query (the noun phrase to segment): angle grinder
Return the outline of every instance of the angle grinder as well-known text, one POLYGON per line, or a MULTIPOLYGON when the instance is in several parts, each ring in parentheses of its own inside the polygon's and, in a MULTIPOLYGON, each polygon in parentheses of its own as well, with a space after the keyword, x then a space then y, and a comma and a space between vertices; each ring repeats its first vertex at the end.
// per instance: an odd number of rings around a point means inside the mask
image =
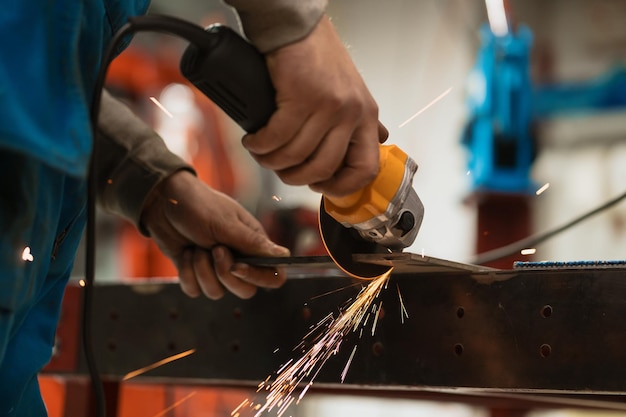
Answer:
MULTIPOLYGON (((351 276, 363 279, 372 279, 389 271, 393 266, 354 262, 353 254, 367 254, 397 252, 412 244, 418 232, 423 218, 424 208, 411 184, 418 165, 396 145, 380 145, 380 167, 378 176, 365 188, 347 196, 339 197, 323 196, 320 203, 319 220, 321 237, 329 254, 337 266, 351 276)), ((276 109, 275 93, 263 55, 252 45, 227 26, 212 25, 205 29, 206 41, 196 40, 187 47, 181 59, 180 67, 183 75, 204 94, 213 101, 247 132, 253 133, 265 125, 276 109)))

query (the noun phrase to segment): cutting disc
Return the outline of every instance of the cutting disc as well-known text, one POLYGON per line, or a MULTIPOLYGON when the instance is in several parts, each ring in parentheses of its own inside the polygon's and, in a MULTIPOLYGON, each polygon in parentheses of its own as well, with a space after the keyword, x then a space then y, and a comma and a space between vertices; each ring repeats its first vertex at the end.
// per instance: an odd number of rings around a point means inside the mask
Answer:
POLYGON ((323 243, 328 253, 336 265, 344 272, 353 277, 360 279, 373 279, 390 271, 392 266, 364 263, 353 260, 353 254, 361 254, 390 253, 390 251, 385 247, 364 239, 354 229, 345 227, 338 222, 326 212, 324 205, 324 198, 321 199, 319 214, 319 227, 323 243))

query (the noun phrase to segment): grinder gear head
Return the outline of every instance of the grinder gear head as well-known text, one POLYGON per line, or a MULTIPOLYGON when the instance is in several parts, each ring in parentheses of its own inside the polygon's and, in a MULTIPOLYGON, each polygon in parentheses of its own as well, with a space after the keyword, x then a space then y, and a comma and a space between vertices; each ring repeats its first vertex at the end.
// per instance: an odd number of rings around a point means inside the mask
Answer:
POLYGON ((342 197, 323 196, 320 212, 320 229, 323 241, 331 257, 346 273, 359 278, 373 278, 387 271, 391 267, 376 268, 372 265, 365 265, 351 261, 353 253, 382 253, 390 251, 400 251, 413 243, 420 228, 424 212, 424 208, 412 185, 413 177, 417 169, 417 164, 395 145, 380 145, 380 168, 377 176, 371 184, 355 193, 342 197), (338 226, 352 231, 335 230, 338 226))

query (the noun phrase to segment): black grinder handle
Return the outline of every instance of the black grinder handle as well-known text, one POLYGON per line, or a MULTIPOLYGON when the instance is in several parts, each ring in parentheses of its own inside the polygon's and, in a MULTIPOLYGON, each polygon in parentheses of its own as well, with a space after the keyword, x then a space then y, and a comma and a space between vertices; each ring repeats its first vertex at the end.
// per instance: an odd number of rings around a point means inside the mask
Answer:
POLYGON ((229 27, 221 25, 211 25, 206 30, 207 37, 201 42, 197 41, 189 45, 183 54, 180 65, 181 72, 190 82, 215 103, 248 133, 253 133, 265 125, 276 108, 275 93, 263 55, 251 44, 229 27))

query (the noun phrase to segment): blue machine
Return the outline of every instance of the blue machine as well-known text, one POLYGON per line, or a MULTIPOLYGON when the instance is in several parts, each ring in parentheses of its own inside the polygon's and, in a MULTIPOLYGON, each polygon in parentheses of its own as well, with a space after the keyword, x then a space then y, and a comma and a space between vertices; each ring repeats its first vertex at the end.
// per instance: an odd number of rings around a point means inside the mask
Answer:
POLYGON ((463 132, 463 143, 469 150, 468 169, 471 177, 473 191, 525 194, 534 192, 537 188, 530 178, 530 171, 536 150, 532 127, 536 121, 562 115, 574 116, 583 113, 602 111, 626 107, 626 67, 618 65, 595 79, 565 83, 557 83, 533 86, 530 77, 530 51, 532 43, 532 32, 525 26, 519 25, 516 33, 509 32, 502 36, 496 36, 486 23, 480 30, 481 42, 476 61, 468 79, 467 90, 468 121, 463 132))
POLYGON ((531 135, 533 94, 529 70, 529 58, 532 41, 532 33, 526 26, 519 26, 516 33, 509 32, 502 36, 495 36, 488 25, 484 25, 480 32, 482 44, 478 52, 477 61, 469 76, 467 90, 468 121, 463 136, 463 143, 468 147, 469 155, 468 168, 474 190, 511 193, 526 193, 533 192, 537 189, 530 178, 530 171, 535 151, 531 135))
POLYGON ((556 83, 537 86, 534 93, 533 105, 534 117, 538 119, 545 119, 553 116, 572 115, 597 111, 608 111, 626 107, 626 68, 622 65, 616 65, 600 76, 590 80, 566 83, 556 83))

